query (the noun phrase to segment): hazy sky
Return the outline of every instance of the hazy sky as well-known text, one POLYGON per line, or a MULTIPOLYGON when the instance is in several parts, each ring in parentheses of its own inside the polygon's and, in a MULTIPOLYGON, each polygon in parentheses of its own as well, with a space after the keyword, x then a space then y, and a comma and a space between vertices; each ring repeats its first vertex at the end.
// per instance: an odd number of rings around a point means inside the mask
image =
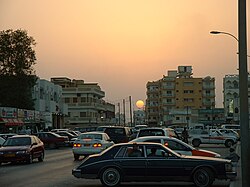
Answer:
POLYGON ((51 77, 63 76, 73 79, 82 79, 86 82, 97 82, 106 93, 105 100, 115 103, 121 102, 131 96, 134 104, 138 99, 146 100, 146 82, 160 80, 168 70, 173 70, 182 65, 188 65, 193 66, 193 77, 200 77, 210 76, 216 79, 216 106, 221 108, 223 103, 222 85, 224 74, 237 74, 238 62, 237 52, 238 48, 236 40, 226 35, 212 35, 208 33, 212 30, 216 30, 228 32, 238 37, 238 0, 227 0, 0 0, 0 30, 14 29, 24 29, 28 31, 28 35, 33 36, 37 44, 35 48, 37 58, 36 73, 40 78, 50 80, 51 77))

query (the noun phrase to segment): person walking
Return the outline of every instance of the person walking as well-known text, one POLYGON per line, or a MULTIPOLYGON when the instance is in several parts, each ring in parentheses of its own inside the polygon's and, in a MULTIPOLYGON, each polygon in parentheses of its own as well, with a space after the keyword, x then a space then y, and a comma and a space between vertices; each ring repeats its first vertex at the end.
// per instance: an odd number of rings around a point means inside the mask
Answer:
POLYGON ((182 134, 183 142, 188 143, 188 139, 189 135, 186 127, 184 127, 184 131, 183 129, 182 134))

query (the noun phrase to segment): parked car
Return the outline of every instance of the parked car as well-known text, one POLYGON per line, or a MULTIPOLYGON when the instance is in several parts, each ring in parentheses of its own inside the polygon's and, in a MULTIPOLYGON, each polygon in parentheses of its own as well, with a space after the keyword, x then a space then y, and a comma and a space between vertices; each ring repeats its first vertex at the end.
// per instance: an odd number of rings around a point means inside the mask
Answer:
POLYGON ((130 143, 115 144, 101 153, 89 156, 82 161, 79 166, 75 167, 72 171, 72 173, 76 178, 99 179, 104 186, 111 187, 118 186, 122 182, 132 182, 141 181, 145 182, 164 181, 191 181, 197 186, 207 187, 212 185, 213 181, 216 179, 228 179, 236 177, 236 172, 232 170, 232 164, 230 160, 216 158, 193 156, 184 156, 177 153, 159 143, 134 143, 130 142, 130 143), (149 156, 154 149, 156 155, 152 156, 149 156), (141 154, 133 154, 133 152, 141 152, 141 154))
POLYGON ((87 132, 79 135, 79 136, 75 141, 73 145, 73 149, 72 150, 74 155, 74 159, 77 160, 78 160, 80 156, 85 156, 93 154, 102 152, 105 149, 109 147, 115 143, 109 139, 111 138, 105 133, 103 132, 87 132))
POLYGON ((154 127, 149 127, 151 128, 146 128, 140 129, 138 133, 137 134, 136 138, 147 136, 163 136, 174 137, 180 139, 179 135, 176 133, 174 129, 170 128, 166 128, 154 127))
POLYGON ((0 148, 0 164, 2 163, 13 162, 24 161, 30 164, 31 163, 33 162, 33 159, 38 159, 41 163, 44 159, 44 145, 42 141, 37 137, 33 135, 17 135, 15 136, 9 137, 3 144, 0 148))
POLYGON ((69 146, 69 141, 68 137, 64 136, 61 136, 55 133, 51 132, 38 132, 37 135, 43 142, 45 146, 46 147, 53 148, 57 148, 63 146, 69 146))
POLYGON ((106 133, 107 133, 111 140, 115 142, 113 143, 124 143, 129 141, 130 139, 130 137, 132 133, 131 129, 129 127, 115 126, 109 126, 111 127, 106 127, 104 131, 106 133))
POLYGON ((236 124, 224 124, 220 126, 222 127, 220 128, 225 129, 230 129, 235 130, 240 136, 240 125, 236 124))
POLYGON ((76 140, 78 136, 72 134, 68 131, 57 131, 59 132, 54 132, 57 134, 61 136, 65 136, 68 137, 69 141, 69 146, 73 146, 74 141, 76 140))
POLYGON ((238 140, 237 139, 235 136, 226 136, 222 134, 218 131, 207 130, 203 130, 201 133, 193 134, 190 133, 189 136, 189 142, 191 142, 194 147, 199 147, 201 143, 202 144, 223 144, 227 147, 230 147, 236 143, 237 143, 238 140))
POLYGON ((130 142, 150 142, 161 143, 161 144, 166 146, 172 150, 180 154, 185 155, 198 156, 217 157, 221 157, 221 155, 217 153, 211 151, 200 149, 195 148, 188 144, 178 139, 172 137, 160 136, 144 136, 146 137, 141 137, 133 140, 130 142))
POLYGON ((234 130, 230 129, 210 129, 210 131, 218 131, 225 136, 235 136, 235 137, 238 141, 240 138, 240 137, 239 133, 234 130))

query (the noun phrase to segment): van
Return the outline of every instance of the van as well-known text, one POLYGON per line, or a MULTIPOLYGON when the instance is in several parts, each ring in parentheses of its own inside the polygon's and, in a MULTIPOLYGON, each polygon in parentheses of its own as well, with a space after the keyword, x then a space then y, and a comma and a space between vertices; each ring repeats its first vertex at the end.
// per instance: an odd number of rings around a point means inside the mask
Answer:
POLYGON ((130 139, 130 137, 132 133, 131 129, 129 127, 115 126, 107 126, 104 131, 110 138, 114 143, 125 143, 129 141, 130 139))

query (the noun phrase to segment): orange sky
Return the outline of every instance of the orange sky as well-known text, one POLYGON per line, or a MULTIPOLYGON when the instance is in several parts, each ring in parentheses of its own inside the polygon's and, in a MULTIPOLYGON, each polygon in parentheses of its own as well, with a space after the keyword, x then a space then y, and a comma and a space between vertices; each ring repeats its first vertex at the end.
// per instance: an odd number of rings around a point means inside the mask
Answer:
POLYGON ((29 35, 34 37, 37 43, 36 50, 37 58, 36 73, 40 78, 50 80, 51 77, 64 76, 73 79, 82 79, 86 82, 97 82, 106 93, 105 100, 116 103, 131 96, 134 103, 139 99, 146 100, 146 82, 158 80, 169 70, 177 69, 179 65, 189 65, 193 66, 194 77, 200 77, 211 76, 216 78, 216 107, 222 107, 223 98, 222 93, 222 79, 224 75, 237 73, 238 61, 237 54, 237 42, 229 36, 223 35, 212 35, 208 33, 212 30, 217 30, 229 32, 237 36, 237 8, 237 1, 229 0, 0 0, 0 30, 15 29, 26 29, 29 35))

